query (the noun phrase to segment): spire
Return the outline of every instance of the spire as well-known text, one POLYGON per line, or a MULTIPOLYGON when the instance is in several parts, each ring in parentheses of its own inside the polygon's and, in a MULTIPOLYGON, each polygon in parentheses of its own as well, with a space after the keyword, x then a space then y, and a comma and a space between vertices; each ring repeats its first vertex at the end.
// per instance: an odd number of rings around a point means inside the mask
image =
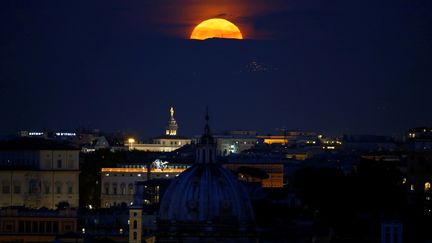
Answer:
POLYGON ((216 161, 216 144, 214 138, 213 138, 210 133, 209 118, 208 106, 206 109, 205 123, 204 134, 202 135, 200 140, 197 146, 196 161, 196 163, 204 164, 215 163, 216 161))
POLYGON ((210 135, 209 118, 208 107, 207 105, 206 109, 205 124, 204 135, 210 135))

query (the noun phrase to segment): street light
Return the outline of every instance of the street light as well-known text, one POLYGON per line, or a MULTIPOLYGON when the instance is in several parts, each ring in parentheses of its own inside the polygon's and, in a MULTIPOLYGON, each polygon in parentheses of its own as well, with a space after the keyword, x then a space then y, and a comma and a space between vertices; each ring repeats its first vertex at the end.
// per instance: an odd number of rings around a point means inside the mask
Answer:
POLYGON ((129 138, 128 140, 129 146, 129 150, 132 150, 133 148, 133 143, 135 143, 135 139, 133 138, 129 138))

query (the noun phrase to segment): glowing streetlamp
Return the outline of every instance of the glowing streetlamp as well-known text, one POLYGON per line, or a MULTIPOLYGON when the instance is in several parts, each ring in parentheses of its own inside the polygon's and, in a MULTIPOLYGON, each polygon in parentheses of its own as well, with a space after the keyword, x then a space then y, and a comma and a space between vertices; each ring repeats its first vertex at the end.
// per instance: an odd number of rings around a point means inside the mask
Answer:
POLYGON ((133 148, 133 144, 135 143, 135 139, 133 138, 129 138, 128 140, 129 146, 129 150, 132 150, 133 148))

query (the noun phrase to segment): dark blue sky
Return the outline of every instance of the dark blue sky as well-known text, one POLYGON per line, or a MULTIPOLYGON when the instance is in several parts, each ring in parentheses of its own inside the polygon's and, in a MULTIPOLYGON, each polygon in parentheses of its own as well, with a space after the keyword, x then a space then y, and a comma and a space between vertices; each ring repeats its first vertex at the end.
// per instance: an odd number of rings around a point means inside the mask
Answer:
POLYGON ((394 134, 410 127, 432 124, 431 93, 432 85, 432 2, 427 0, 374 0, 350 1, 290 0, 249 1, 241 0, 201 1, 191 0, 91 1, 12 1, 1 1, 0 86, 1 133, 12 133, 23 129, 36 130, 72 129, 82 126, 110 131, 130 131, 144 136, 159 135, 167 123, 169 106, 174 104, 181 133, 187 135, 200 133, 203 126, 203 116, 206 104, 210 107, 213 129, 255 129, 263 133, 275 133, 278 127, 326 132, 333 134, 360 133, 394 134), (245 41, 215 40, 201 42, 187 40, 192 28, 201 21, 213 17, 224 17, 237 24, 249 40, 245 41))

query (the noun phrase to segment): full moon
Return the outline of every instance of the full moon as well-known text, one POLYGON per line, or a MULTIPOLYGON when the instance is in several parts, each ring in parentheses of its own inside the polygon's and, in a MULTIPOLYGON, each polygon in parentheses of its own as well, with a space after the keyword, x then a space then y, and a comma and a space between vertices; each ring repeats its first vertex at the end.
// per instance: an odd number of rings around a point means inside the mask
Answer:
POLYGON ((211 38, 218 38, 239 39, 243 39, 243 35, 238 27, 229 21, 219 18, 213 18, 204 21, 197 25, 192 32, 190 39, 194 39, 203 40, 211 38))

